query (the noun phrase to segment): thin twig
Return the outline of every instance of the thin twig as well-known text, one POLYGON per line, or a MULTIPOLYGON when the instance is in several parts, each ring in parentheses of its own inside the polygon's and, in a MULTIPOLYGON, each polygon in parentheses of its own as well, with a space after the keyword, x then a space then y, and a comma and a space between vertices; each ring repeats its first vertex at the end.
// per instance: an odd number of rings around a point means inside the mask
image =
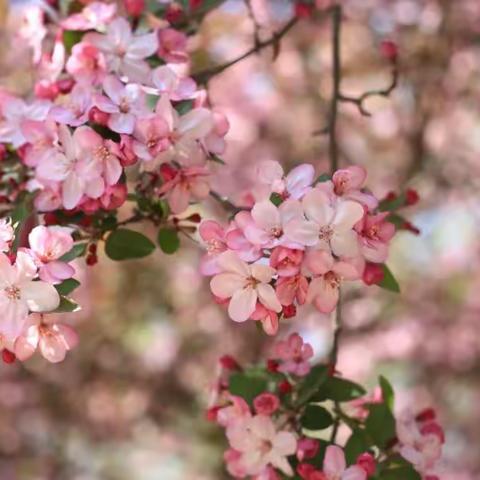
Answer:
POLYGON ((390 85, 384 89, 380 89, 368 91, 357 97, 349 96, 340 94, 338 98, 341 102, 353 103, 357 106, 361 114, 365 116, 371 116, 371 114, 364 106, 364 102, 369 98, 373 96, 378 96, 389 97, 390 95, 397 86, 398 82, 399 72, 397 66, 395 65, 392 71, 392 77, 390 85))
POLYGON ((277 46, 277 50, 280 41, 297 22, 298 18, 292 18, 284 27, 274 34, 268 39, 263 41, 259 41, 256 45, 246 52, 238 57, 226 63, 204 70, 192 75, 195 81, 201 84, 205 84, 209 79, 254 54, 259 52, 269 46, 277 46))

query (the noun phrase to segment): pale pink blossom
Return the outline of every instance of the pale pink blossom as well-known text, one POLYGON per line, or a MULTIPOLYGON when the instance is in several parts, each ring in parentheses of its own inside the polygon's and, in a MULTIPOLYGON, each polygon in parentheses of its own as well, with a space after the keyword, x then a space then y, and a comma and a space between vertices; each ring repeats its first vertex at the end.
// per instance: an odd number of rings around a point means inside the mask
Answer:
POLYGON ((13 266, 6 254, 0 253, 0 334, 7 338, 12 340, 20 334, 23 328, 29 312, 46 312, 54 310, 58 307, 60 300, 59 294, 53 286, 43 281, 34 280, 37 275, 37 268, 32 257, 25 252, 19 251, 13 266))
POLYGON ((14 230, 10 218, 0 218, 0 252, 5 252, 9 250, 14 237, 14 230))
POLYGON ((297 333, 292 333, 286 340, 280 341, 275 344, 273 350, 274 358, 279 359, 281 362, 278 368, 279 372, 290 373, 299 376, 304 376, 308 374, 311 368, 309 361, 314 355, 313 349, 310 344, 304 342, 301 336, 297 333))
POLYGON ((78 128, 75 132, 75 140, 78 146, 79 152, 79 156, 94 164, 102 164, 103 176, 106 186, 111 186, 116 184, 120 178, 123 170, 119 160, 114 151, 114 143, 110 140, 106 140, 91 128, 86 126, 78 128))
POLYGON ((285 198, 291 197, 295 199, 301 199, 310 188, 314 180, 315 171, 312 165, 308 164, 302 164, 294 168, 285 176, 282 166, 278 162, 271 160, 265 160, 259 165, 256 172, 259 183, 267 186, 270 192, 276 193, 285 198))
POLYGON ((217 421, 222 427, 227 427, 235 423, 251 416, 250 408, 244 399, 240 397, 233 395, 229 395, 228 399, 230 403, 229 405, 218 410, 217 415, 217 421))
POLYGON ((117 8, 115 3, 110 4, 103 2, 92 2, 85 6, 80 13, 72 14, 61 22, 62 27, 68 30, 75 30, 79 31, 94 30, 104 27, 114 18, 117 8))
POLYGON ((232 448, 241 455, 238 461, 248 475, 258 475, 268 466, 273 466, 288 476, 293 476, 293 471, 287 459, 288 456, 295 454, 297 442, 293 433, 286 431, 277 431, 275 426, 270 417, 263 415, 257 415, 250 418, 246 418, 242 421, 234 423, 231 427, 227 428, 227 437, 232 448))
POLYGON ((273 287, 269 284, 275 272, 271 267, 257 264, 250 265, 244 262, 232 251, 227 251, 220 255, 218 262, 223 272, 213 277, 210 283, 213 294, 220 298, 226 299, 230 299, 228 309, 229 316, 235 321, 240 322, 246 321, 252 314, 255 310, 257 300, 267 308, 276 312, 280 312, 282 308, 277 298, 273 287))
POLYGON ((85 158, 80 156, 81 152, 76 138, 78 129, 72 136, 67 126, 60 125, 59 130, 59 137, 61 148, 55 155, 52 155, 39 164, 36 171, 38 177, 41 179, 60 182, 62 183, 62 203, 66 209, 71 209, 77 206, 84 195, 91 198, 97 198, 101 196, 105 189, 105 185, 102 176, 102 164, 97 158, 85 158))
POLYGON ((254 312, 251 314, 250 319, 256 321, 260 321, 263 329, 266 334, 271 336, 275 335, 278 331, 279 323, 278 317, 278 313, 265 307, 262 303, 257 302, 254 312))
POLYGON ((28 318, 24 333, 17 338, 14 347, 14 352, 19 360, 24 361, 31 357, 35 352, 37 348, 45 359, 53 363, 57 363, 64 360, 67 352, 75 347, 78 343, 78 335, 72 327, 61 323, 51 323, 44 320, 43 315, 39 315, 31 314, 28 318))
POLYGON ((345 260, 335 260, 328 251, 322 250, 311 250, 306 254, 305 263, 306 267, 315 275, 309 286, 307 297, 307 302, 313 303, 317 310, 323 313, 331 313, 335 308, 338 302, 340 285, 343 280, 356 280, 362 277, 364 263, 361 259, 356 258, 345 260))
POLYGON ((306 219, 295 219, 286 224, 286 235, 294 241, 307 246, 313 246, 331 251, 338 256, 352 257, 358 254, 358 241, 357 234, 352 227, 364 216, 364 209, 358 202, 339 200, 332 204, 327 194, 316 188, 311 190, 304 196, 302 203, 305 213, 306 219))
POLYGON ((182 32, 169 28, 166 28, 158 30, 158 49, 157 54, 168 63, 183 63, 187 61, 189 57, 186 50, 187 48, 188 37, 182 32))
POLYGON ((303 305, 306 302, 309 285, 307 278, 301 274, 291 276, 283 276, 279 277, 276 283, 276 294, 281 304, 285 306, 291 305, 295 300, 299 305, 303 305))
POLYGON ((148 117, 142 118, 137 121, 135 127, 133 134, 134 139, 132 143, 132 149, 136 156, 145 162, 152 162, 151 169, 157 166, 153 160, 158 160, 162 163, 162 153, 170 146, 169 133, 169 127, 167 121, 160 115, 156 114, 148 117))
POLYGON ((11 97, 2 103, 2 114, 3 118, 0 122, 0 143, 11 143, 14 148, 17 148, 24 144, 26 141, 21 128, 22 122, 26 120, 43 121, 46 119, 52 104, 45 100, 37 100, 31 103, 27 103, 21 99, 11 97))
MULTIPOLYGON (((349 199, 357 201, 366 206, 370 211, 375 209, 378 205, 378 200, 370 193, 362 190, 367 176, 366 170, 360 166, 353 165, 343 169, 337 170, 332 177, 333 189, 336 195, 349 199)), ((325 182, 326 185, 331 182, 325 182)))
POLYGON ((62 204, 62 199, 61 184, 55 181, 49 181, 42 179, 40 182, 38 178, 28 182, 28 191, 35 191, 37 192, 35 196, 34 203, 35 208, 40 212, 49 212, 61 208, 62 204))
POLYGON ((165 94, 173 101, 177 101, 194 98, 196 90, 196 83, 192 78, 179 76, 173 69, 166 65, 162 65, 153 70, 151 76, 153 85, 156 93, 160 95, 165 94))
POLYGON ((276 270, 279 277, 288 277, 297 275, 300 271, 304 255, 304 251, 303 250, 287 248, 287 247, 280 246, 273 249, 270 256, 270 266, 276 270))
POLYGON ((389 214, 388 211, 374 215, 367 215, 357 224, 356 229, 359 235, 358 237, 361 253, 368 262, 383 263, 388 259, 389 243, 395 234, 395 226, 390 222, 386 220, 389 214))
POLYGON ((60 258, 71 250, 74 244, 70 229, 58 226, 38 226, 33 228, 28 237, 31 255, 32 255, 38 268, 39 279, 52 284, 56 284, 60 283, 64 280, 72 277, 75 273, 75 269, 66 262, 60 260, 60 258))
POLYGON ((206 136, 204 142, 203 141, 205 147, 208 152, 218 155, 223 154, 226 148, 226 144, 225 137, 228 132, 230 128, 230 125, 227 118, 224 114, 219 112, 213 111, 213 119, 214 123, 212 131, 206 136))
POLYGON ((77 84, 61 104, 53 106, 50 111, 49 116, 59 123, 76 127, 84 124, 88 121, 89 111, 93 104, 91 88, 85 85, 77 84))
POLYGON ((323 472, 326 477, 326 480, 367 480, 367 474, 364 469, 357 465, 347 467, 344 452, 338 445, 329 445, 326 449, 323 465, 323 472))
POLYGON ((152 33, 133 35, 129 22, 125 18, 119 17, 110 22, 106 29, 106 34, 102 34, 94 32, 85 34, 84 40, 88 43, 92 44, 104 53, 109 71, 127 77, 129 81, 138 82, 142 83, 146 81, 150 72, 150 68, 148 64, 144 59, 154 54, 158 47, 157 33, 152 33))
POLYGON ((100 84, 103 80, 106 74, 106 63, 105 58, 98 48, 85 42, 79 42, 73 46, 70 57, 67 59, 66 68, 67 72, 75 78, 78 83, 82 83, 94 85, 100 84))
POLYGON ((148 113, 145 101, 145 95, 139 85, 135 84, 130 84, 124 85, 117 77, 110 75, 103 82, 103 89, 107 96, 99 95, 94 95, 94 102, 98 109, 110 115, 107 124, 111 130, 121 134, 131 134, 134 130, 137 119, 144 117, 148 113))
POLYGON ((192 167, 177 169, 170 169, 173 171, 169 175, 169 179, 158 189, 157 194, 166 198, 171 209, 174 214, 178 214, 184 211, 188 208, 191 199, 198 201, 203 200, 208 197, 210 190, 210 186, 208 180, 210 173, 206 167, 200 166, 192 166, 192 167))
POLYGON ((303 218, 303 209, 301 203, 293 199, 284 201, 278 208, 269 200, 264 200, 256 203, 253 207, 251 213, 251 221, 243 226, 243 231, 246 237, 250 242, 263 248, 273 248, 280 245, 292 248, 301 248, 302 246, 290 238, 287 232, 289 222, 303 218))
POLYGON ((199 226, 198 232, 206 247, 207 253, 202 257, 200 265, 200 270, 203 275, 213 275, 221 272, 221 268, 217 265, 218 256, 228 249, 226 237, 226 231, 218 222, 211 220, 207 220, 202 222, 199 226))
POLYGON ((51 118, 44 121, 24 120, 21 124, 21 131, 27 144, 25 145, 23 158, 23 162, 30 167, 35 167, 47 157, 53 153, 54 146, 58 139, 56 123, 51 118))

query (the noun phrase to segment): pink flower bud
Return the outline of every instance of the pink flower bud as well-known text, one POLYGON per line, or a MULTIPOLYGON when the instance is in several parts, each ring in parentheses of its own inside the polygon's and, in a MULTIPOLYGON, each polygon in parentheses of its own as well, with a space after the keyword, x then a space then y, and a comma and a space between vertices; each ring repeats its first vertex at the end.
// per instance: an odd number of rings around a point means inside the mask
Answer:
POLYGON ((420 197, 418 193, 415 189, 408 189, 405 193, 406 199, 406 205, 410 206, 414 205, 419 202, 420 197))
POLYGON ((93 123, 95 123, 99 125, 106 126, 110 117, 109 114, 104 112, 100 110, 95 106, 94 106, 90 109, 89 114, 89 121, 93 123))
POLYGON ((34 89, 35 96, 40 99, 54 100, 58 96, 60 92, 57 84, 44 81, 40 81, 35 84, 34 89))
POLYGON ((356 464, 362 468, 367 474, 369 476, 373 475, 375 473, 376 467, 376 463, 375 459, 372 454, 368 453, 364 453, 360 455, 359 455, 357 459, 356 464))
POLYGON ((307 18, 311 16, 313 12, 314 8, 313 4, 305 2, 300 2, 295 3, 295 16, 298 18, 307 18))
POLYGON ((394 62, 397 60, 398 54, 398 47, 396 43, 390 40, 385 40, 381 42, 380 47, 380 52, 383 57, 388 60, 394 62))
POLYGON ((125 10, 126 8, 127 13, 133 17, 138 17, 142 14, 145 9, 145 0, 124 0, 125 10))
POLYGON ((265 415, 269 416, 273 414, 280 406, 280 402, 277 396, 271 393, 263 393, 254 398, 253 404, 257 414, 265 415))
POLYGON ((363 275, 363 282, 367 285, 371 285, 380 283, 384 277, 384 272, 382 266, 378 264, 372 263, 367 263, 364 270, 363 275))
POLYGON ((74 87, 76 82, 73 78, 65 78, 67 79, 57 80, 56 84, 61 94, 66 94, 70 93, 73 88, 74 87))
POLYGON ((318 452, 319 448, 319 443, 317 440, 309 438, 303 438, 298 441, 297 448, 297 457, 300 462, 306 459, 314 458, 318 452))
POLYGON ((225 356, 220 357, 219 362, 222 368, 233 371, 241 371, 242 369, 240 365, 238 363, 232 356, 228 355, 223 355, 225 356))

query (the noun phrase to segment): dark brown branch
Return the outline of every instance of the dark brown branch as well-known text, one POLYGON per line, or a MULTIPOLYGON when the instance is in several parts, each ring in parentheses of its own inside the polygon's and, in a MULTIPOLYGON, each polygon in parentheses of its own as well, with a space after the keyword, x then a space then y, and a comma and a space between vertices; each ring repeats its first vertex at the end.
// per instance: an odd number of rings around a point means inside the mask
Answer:
POLYGON ((277 50, 281 40, 291 29, 297 22, 297 18, 292 18, 285 26, 266 40, 256 42, 256 45, 246 52, 238 57, 226 63, 204 70, 192 75, 193 79, 200 84, 204 84, 211 78, 216 75, 221 73, 227 69, 254 54, 259 52, 265 48, 272 46, 277 50))
POLYGON ((397 66, 395 65, 392 71, 392 79, 390 84, 387 88, 368 91, 357 97, 349 96, 341 94, 339 96, 339 100, 343 102, 350 103, 354 103, 358 108, 361 114, 365 116, 371 116, 370 112, 365 108, 364 103, 367 99, 373 96, 378 96, 389 97, 398 84, 398 80, 399 74, 397 66))

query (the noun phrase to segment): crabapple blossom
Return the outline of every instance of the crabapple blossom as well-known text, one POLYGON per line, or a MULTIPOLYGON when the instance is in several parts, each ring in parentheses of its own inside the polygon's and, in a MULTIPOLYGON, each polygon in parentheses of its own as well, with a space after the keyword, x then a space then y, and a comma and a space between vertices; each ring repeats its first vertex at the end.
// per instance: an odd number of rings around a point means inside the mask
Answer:
POLYGON ((326 480, 367 480, 367 474, 365 470, 358 465, 354 465, 347 468, 346 464, 345 455, 342 449, 335 445, 329 445, 326 449, 323 465, 323 473, 325 474, 326 480))
POLYGON ((168 63, 185 63, 189 58, 186 50, 187 48, 187 36, 183 33, 171 28, 158 29, 158 50, 157 55, 168 63))
MULTIPOLYGON (((362 190, 367 176, 366 170, 360 166, 353 165, 343 169, 337 170, 332 177, 333 189, 336 195, 340 196, 346 199, 355 200, 364 205, 370 210, 374 210, 378 204, 378 200, 370 193, 362 190)), ((324 187, 331 187, 330 182, 325 182, 324 187)))
POLYGON ((308 374, 310 370, 310 365, 309 361, 313 356, 314 352, 310 344, 304 342, 302 338, 296 333, 292 333, 287 340, 277 342, 274 346, 273 352, 274 358, 278 359, 281 363, 278 367, 278 371, 283 372, 287 372, 299 376, 304 376, 308 374))
POLYGON ((386 261, 388 257, 388 253, 389 243, 395 234, 395 227, 392 223, 387 221, 388 211, 374 215, 365 215, 363 219, 357 224, 355 228, 359 234, 359 238, 360 249, 363 256, 367 261, 377 263, 382 263, 386 261))
POLYGON ((56 226, 45 227, 41 225, 33 228, 28 237, 30 252, 38 267, 38 274, 40 279, 46 282, 53 284, 61 283, 64 280, 72 277, 76 270, 66 262, 60 260, 61 257, 72 249, 74 243, 70 229, 64 227, 56 226))
POLYGON ((72 47, 71 54, 66 63, 66 71, 74 77, 79 84, 84 84, 97 85, 101 83, 105 77, 107 72, 106 61, 104 56, 96 46, 83 42, 79 42, 72 47))
POLYGON ((91 92, 89 87, 81 84, 77 84, 70 93, 67 100, 61 105, 53 105, 48 116, 59 123, 77 127, 86 123, 88 119, 90 109, 93 105, 91 92))
POLYGON ((117 17, 107 25, 106 33, 102 34, 94 32, 88 33, 84 36, 84 41, 97 47, 106 56, 107 66, 109 71, 127 77, 129 81, 138 82, 145 82, 148 76, 150 69, 147 63, 144 59, 155 53, 158 47, 157 35, 154 33, 149 33, 136 35, 132 33, 130 25, 126 19, 117 17))
POLYGON ((259 395, 254 399, 253 404, 256 414, 270 416, 279 408, 280 404, 278 397, 271 393, 266 392, 259 395))
POLYGON ((24 361, 31 357, 35 352, 37 348, 45 359, 53 363, 57 363, 64 360, 67 352, 75 347, 78 343, 78 336, 74 329, 66 324, 58 323, 53 323, 45 320, 44 315, 32 314, 28 316, 24 332, 16 340, 14 344, 14 352, 16 356, 20 361, 24 361))
POLYGON ((29 312, 46 312, 54 310, 59 306, 60 298, 56 289, 50 284, 40 280, 36 280, 37 268, 32 258, 26 252, 18 251, 14 265, 4 253, 0 253, 0 311, 2 315, 0 323, 0 333, 8 339, 15 339, 21 332, 29 312))
POLYGON ((0 252, 5 252, 9 250, 14 237, 14 230, 12 224, 11 219, 7 218, 2 218, 0 221, 0 252))
POLYGON ((189 77, 180 77, 173 69, 166 65, 162 65, 153 70, 151 75, 153 86, 155 87, 156 93, 160 95, 165 94, 173 101, 178 101, 193 98, 196 92, 196 84, 194 80, 189 77))
POLYGON ((114 3, 110 4, 103 2, 90 2, 78 13, 73 14, 69 16, 61 22, 62 27, 68 30, 77 30, 82 31, 95 30, 99 30, 105 27, 110 22, 113 20, 116 13, 117 7, 114 3))
POLYGON ((222 270, 222 273, 218 274, 212 278, 210 284, 213 294, 220 298, 229 299, 228 311, 231 318, 237 322, 243 322, 247 320, 255 310, 257 300, 268 309, 278 312, 282 309, 274 290, 269 283, 275 271, 270 267, 258 264, 250 265, 244 262, 232 251, 228 251, 221 254, 218 259, 218 263, 222 270))
POLYGON ((249 418, 245 418, 231 425, 227 430, 227 435, 230 445, 235 451, 240 453, 239 457, 236 461, 240 465, 247 475, 259 475, 269 464, 281 471, 285 474, 291 476, 293 471, 286 457, 295 453, 297 442, 295 437, 291 432, 285 431, 277 431, 274 424, 269 416, 263 415, 256 415, 249 418))
POLYGON ((30 167, 34 167, 41 163, 50 155, 52 155, 55 144, 58 140, 57 125, 55 121, 51 119, 48 119, 44 121, 24 120, 21 124, 21 131, 26 142, 24 149, 23 162, 30 167))

